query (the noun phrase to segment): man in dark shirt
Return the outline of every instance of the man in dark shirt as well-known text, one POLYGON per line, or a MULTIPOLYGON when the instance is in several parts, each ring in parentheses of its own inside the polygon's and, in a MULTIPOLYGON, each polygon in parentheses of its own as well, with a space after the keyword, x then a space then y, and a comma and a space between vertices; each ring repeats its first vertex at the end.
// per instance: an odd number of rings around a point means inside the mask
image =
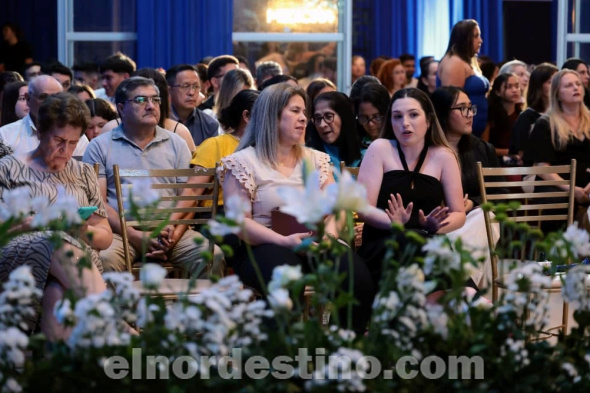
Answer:
POLYGON ((207 73, 209 79, 213 90, 213 94, 198 107, 202 110, 209 109, 213 109, 215 102, 215 98, 221 86, 223 78, 228 71, 235 69, 239 67, 239 61, 236 57, 229 55, 223 55, 215 58, 209 63, 207 73))
POLYGON ((169 87, 171 102, 171 117, 185 125, 189 130, 196 146, 200 145, 202 141, 210 137, 218 135, 219 124, 214 118, 204 113, 197 107, 199 94, 201 87, 200 79, 196 70, 191 64, 180 64, 172 67, 166 71, 166 77, 169 87))

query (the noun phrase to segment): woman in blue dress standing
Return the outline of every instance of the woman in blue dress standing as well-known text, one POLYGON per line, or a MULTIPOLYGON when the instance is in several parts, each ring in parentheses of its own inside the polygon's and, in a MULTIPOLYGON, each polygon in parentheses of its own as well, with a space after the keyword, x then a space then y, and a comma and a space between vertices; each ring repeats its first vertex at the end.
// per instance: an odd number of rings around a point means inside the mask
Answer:
POLYGON ((473 135, 480 137, 486 129, 488 117, 488 108, 486 96, 490 87, 489 81, 483 75, 479 67, 476 57, 483 42, 479 25, 475 20, 469 19, 458 22, 453 28, 446 52, 439 64, 438 73, 438 86, 454 86, 462 88, 468 96, 472 104, 478 107, 477 113, 474 117, 473 126, 473 135))

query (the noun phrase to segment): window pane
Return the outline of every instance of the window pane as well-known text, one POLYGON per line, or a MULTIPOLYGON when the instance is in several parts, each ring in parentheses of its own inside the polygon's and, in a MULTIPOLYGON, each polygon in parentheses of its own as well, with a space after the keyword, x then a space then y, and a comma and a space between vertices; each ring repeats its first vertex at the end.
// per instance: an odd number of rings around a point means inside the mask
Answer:
POLYGON ((74 63, 83 62, 95 62, 99 64, 105 59, 118 51, 123 53, 132 59, 136 58, 136 41, 127 41, 113 42, 109 41, 101 42, 78 41, 74 43, 74 52, 75 56, 74 63))
MULTIPOLYGON (((573 57, 577 57, 583 59, 587 61, 590 59, 590 43, 580 43, 579 46, 579 51, 578 55, 575 51, 576 44, 571 42, 569 42, 568 44, 567 42, 566 58, 573 57)), ((561 69, 561 65, 557 65, 560 67, 561 69)))
POLYGON ((338 32, 339 3, 342 3, 340 10, 343 8, 343 0, 269 0, 265 1, 257 0, 234 0, 234 9, 233 32, 286 32, 309 33, 334 33, 338 32))
POLYGON ((100 32, 136 32, 136 4, 135 0, 74 0, 74 31, 79 32, 85 32, 89 31, 100 32))
POLYGON ((255 67, 256 62, 267 61, 276 61, 282 66, 285 74, 289 74, 301 80, 301 86, 306 87, 310 80, 317 77, 325 77, 336 83, 337 79, 336 75, 337 65, 336 54, 337 42, 314 42, 310 43, 304 42, 279 43, 273 42, 243 42, 245 43, 234 42, 234 55, 241 55, 246 57, 249 62, 252 74, 256 78, 255 67))

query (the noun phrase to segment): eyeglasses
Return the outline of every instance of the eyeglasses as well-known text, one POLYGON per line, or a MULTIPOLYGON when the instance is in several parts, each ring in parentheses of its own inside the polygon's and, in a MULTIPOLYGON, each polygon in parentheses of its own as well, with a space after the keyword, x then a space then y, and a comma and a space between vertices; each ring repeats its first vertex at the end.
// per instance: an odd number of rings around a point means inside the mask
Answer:
POLYGON ((171 87, 180 89, 181 91, 186 92, 194 90, 196 91, 200 91, 201 87, 199 84, 190 84, 186 83, 181 85, 177 84, 171 86, 171 87))
POLYGON ((148 101, 154 104, 155 105, 160 105, 161 103, 161 98, 156 96, 151 97, 145 96, 137 96, 131 99, 125 100, 125 102, 132 102, 138 105, 142 106, 146 105, 148 101))
POLYGON ((477 106, 475 105, 471 105, 473 106, 453 107, 449 109, 454 110, 459 110, 462 116, 465 117, 469 117, 469 113, 471 112, 471 113, 474 117, 477 113, 477 106))
POLYGON ((371 122, 372 122, 377 125, 381 124, 383 119, 383 116, 378 115, 370 117, 362 115, 361 116, 357 116, 356 118, 361 125, 367 125, 371 122))
POLYGON ((324 120, 325 124, 330 124, 334 121, 334 117, 335 117, 334 113, 327 113, 324 115, 315 115, 313 116, 312 121, 316 126, 320 125, 322 120, 324 120))

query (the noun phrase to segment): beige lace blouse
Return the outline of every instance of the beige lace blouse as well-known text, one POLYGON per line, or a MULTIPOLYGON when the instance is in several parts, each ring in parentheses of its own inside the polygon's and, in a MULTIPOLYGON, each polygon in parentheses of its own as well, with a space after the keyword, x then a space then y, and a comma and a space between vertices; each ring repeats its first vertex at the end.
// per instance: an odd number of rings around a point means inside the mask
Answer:
MULTIPOLYGON (((276 191, 278 187, 285 186, 304 187, 302 166, 303 160, 299 161, 289 177, 285 176, 275 169, 259 160, 253 147, 249 147, 222 159, 218 172, 219 180, 222 185, 228 170, 248 192, 252 203, 252 216, 255 221, 267 227, 271 227, 271 211, 281 206, 282 201, 276 191)), ((327 154, 305 147, 303 151, 303 159, 309 160, 320 173, 320 181, 323 185, 331 174, 330 158, 327 154)))

